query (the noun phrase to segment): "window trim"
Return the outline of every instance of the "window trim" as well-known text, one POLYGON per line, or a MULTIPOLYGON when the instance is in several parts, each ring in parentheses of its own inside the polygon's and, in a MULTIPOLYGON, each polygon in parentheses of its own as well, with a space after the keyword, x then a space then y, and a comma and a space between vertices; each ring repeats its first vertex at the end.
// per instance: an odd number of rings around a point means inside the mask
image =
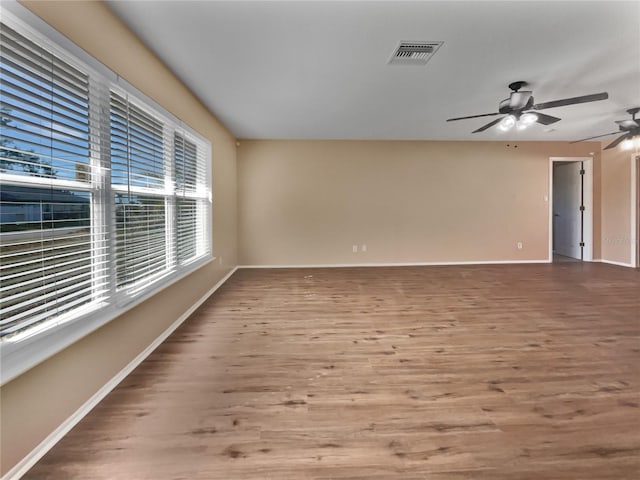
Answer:
MULTIPOLYGON (((212 147, 211 142, 119 76, 15 0, 5 0, 0 7, 4 14, 2 21, 32 40, 45 43, 53 53, 72 65, 88 72, 92 83, 95 76, 101 77, 107 83, 106 90, 125 91, 132 100, 159 115, 175 127, 175 131, 197 140, 199 145, 206 148, 205 154, 207 158, 205 176, 208 188, 206 215, 206 230, 208 238, 208 250, 206 254, 184 265, 175 264, 171 270, 153 279, 149 285, 125 297, 116 293, 114 282, 109 283, 115 295, 109 295, 109 305, 96 299, 70 314, 55 318, 56 326, 44 324, 0 341, 0 385, 3 385, 103 326, 207 265, 215 261, 213 254, 213 208, 212 147)), ((36 179, 3 173, 3 181, 9 184, 28 184, 39 185, 36 179)), ((101 214, 111 215, 115 206, 110 202, 101 214)), ((94 192, 94 185, 82 183, 82 190, 94 192)), ((113 196, 119 189, 110 186, 109 195, 113 196)), ((177 192, 173 192, 164 198, 178 198, 177 192)), ((76 188, 80 182, 70 182, 76 188)), ((105 143, 101 142, 99 155, 105 143)), ((96 160, 92 153, 90 163, 96 160)), ((111 246, 111 253, 115 255, 115 249, 111 246)))

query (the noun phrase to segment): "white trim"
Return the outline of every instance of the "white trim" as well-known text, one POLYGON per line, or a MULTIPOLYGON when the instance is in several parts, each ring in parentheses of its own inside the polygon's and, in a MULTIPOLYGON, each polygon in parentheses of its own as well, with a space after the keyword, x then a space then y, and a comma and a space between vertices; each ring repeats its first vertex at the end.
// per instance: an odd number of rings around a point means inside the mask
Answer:
POLYGON ((637 246, 637 242, 640 242, 640 238, 636 238, 638 230, 637 221, 637 206, 640 201, 640 198, 637 198, 638 194, 638 188, 637 183, 638 175, 637 166, 640 159, 640 155, 634 154, 631 157, 631 189, 630 193, 631 201, 630 236, 631 253, 630 260, 630 266, 635 267, 640 267, 640 259, 636 258, 637 246))
POLYGON ((627 263, 614 261, 602 259, 601 259, 597 261, 606 264, 630 268, 634 268, 634 265, 627 263))
POLYGON ((550 264, 553 260, 553 166, 554 162, 584 162, 585 176, 585 181, 584 200, 585 210, 583 227, 584 229, 584 240, 585 246, 583 252, 583 261, 593 261, 593 212, 594 208, 593 203, 593 157, 549 157, 548 194, 548 225, 549 241, 548 245, 549 253, 548 261, 550 264))
POLYGON ((22 476, 76 425, 128 375, 139 365, 162 343, 200 306, 235 273, 238 267, 234 267, 230 272, 217 283, 163 332, 146 348, 127 365, 104 385, 77 410, 51 433, 36 447, 3 476, 0 480, 17 480, 22 476))
MULTIPOLYGON (((0 172, 0 180, 3 185, 12 185, 21 186, 25 185, 30 186, 35 185, 41 187, 43 186, 43 177, 32 177, 0 172)), ((46 178, 47 186, 55 188, 91 192, 93 188, 91 182, 83 182, 79 181, 50 178, 46 178)))
POLYGON ((236 268, 243 269, 298 268, 342 268, 365 267, 392 267, 415 266, 443 266, 488 265, 526 264, 546 264, 550 263, 548 259, 541 259, 539 260, 510 260, 506 261, 502 260, 498 261, 471 261, 449 262, 412 262, 390 263, 357 263, 335 264, 282 264, 260 265, 240 265, 236 268))
POLYGON ((583 224, 583 236, 585 244, 583 251, 583 261, 593 261, 593 256, 594 220, 593 216, 594 212, 594 191, 593 158, 589 157, 588 160, 583 161, 583 167, 585 171, 584 179, 583 200, 583 204, 585 208, 583 224))

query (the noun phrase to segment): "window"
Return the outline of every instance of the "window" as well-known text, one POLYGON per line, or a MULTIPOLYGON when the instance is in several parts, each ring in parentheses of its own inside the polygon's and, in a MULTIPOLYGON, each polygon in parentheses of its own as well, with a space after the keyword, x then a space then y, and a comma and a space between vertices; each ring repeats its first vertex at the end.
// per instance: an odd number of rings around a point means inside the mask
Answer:
POLYGON ((153 292, 211 259, 210 211, 211 207, 210 143, 102 67, 101 73, 79 61, 16 18, 4 12, 0 30, 0 342, 4 361, 6 351, 26 338, 98 316, 111 318, 123 311, 124 305, 153 292))
POLYGON ((203 152, 198 149, 196 143, 188 139, 185 133, 176 132, 174 136, 174 157, 177 216, 177 259, 180 265, 184 265, 200 257, 207 249, 207 239, 199 225, 207 222, 208 189, 206 182, 206 164, 207 160, 203 152))
POLYGON ((102 298, 103 286, 94 278, 92 265, 91 184, 89 176, 77 173, 89 171, 90 152, 89 135, 89 77, 6 25, 2 25, 0 66, 1 100, 0 173, 4 174, 0 189, 1 214, 0 233, 1 262, 0 267, 0 335, 7 336, 52 319, 102 298))
POLYGON ((10 335, 75 309, 100 297, 99 288, 93 284, 91 255, 90 193, 81 191, 2 185, 2 219, 0 232, 2 252, 0 294, 2 305, 2 335, 10 335))
POLYGON ((170 178, 170 156, 165 154, 163 124, 159 121, 121 96, 112 92, 110 101, 111 185, 115 200, 116 248, 116 286, 118 290, 130 286, 143 285, 155 276, 169 271, 173 265, 167 250, 168 214, 172 192, 167 188, 165 180, 170 178))

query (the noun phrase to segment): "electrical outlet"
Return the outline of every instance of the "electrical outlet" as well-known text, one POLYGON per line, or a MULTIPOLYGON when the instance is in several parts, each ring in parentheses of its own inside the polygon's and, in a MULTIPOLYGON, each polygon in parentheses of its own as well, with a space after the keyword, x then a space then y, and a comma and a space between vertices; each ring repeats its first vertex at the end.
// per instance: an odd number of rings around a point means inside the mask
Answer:
POLYGON ((367 245, 365 244, 364 243, 361 247, 361 252, 366 252, 367 250, 367 245))
POLYGON ((223 265, 223 258, 221 255, 219 258, 219 265, 223 265))
POLYGON ((517 242, 517 248, 518 250, 522 250, 523 248, 523 242, 519 242, 521 241, 517 242))
POLYGON ((358 251, 358 247, 357 245, 353 245, 352 247, 352 251, 353 253, 357 253, 358 251))

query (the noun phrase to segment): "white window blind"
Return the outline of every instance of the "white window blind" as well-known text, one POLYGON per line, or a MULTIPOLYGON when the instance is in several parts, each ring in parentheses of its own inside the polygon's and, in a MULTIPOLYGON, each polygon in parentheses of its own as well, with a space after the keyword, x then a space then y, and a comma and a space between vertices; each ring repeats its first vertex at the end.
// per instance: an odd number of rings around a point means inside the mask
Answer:
POLYGON ((150 189, 156 192, 165 193, 165 178, 169 174, 170 160, 164 156, 165 149, 162 122, 135 105, 119 94, 112 92, 110 97, 111 161, 111 179, 114 186, 123 185, 130 189, 141 187, 150 189))
POLYGON ((165 200, 161 198, 122 194, 116 194, 116 255, 117 289, 133 285, 138 285, 157 274, 168 270, 166 240, 166 226, 167 220, 165 200))
POLYGON ((203 229, 198 225, 208 224, 209 212, 209 204, 207 184, 207 171, 206 164, 208 156, 206 151, 198 146, 194 141, 190 141, 183 132, 176 132, 174 136, 174 155, 177 220, 176 230, 177 234, 177 259, 180 265, 186 264, 198 257, 209 253, 209 245, 203 229))
POLYGON ((167 247, 172 244, 167 238, 172 192, 170 186, 171 165, 170 148, 166 148, 163 123, 122 96, 112 92, 110 104, 111 131, 111 179, 115 202, 116 230, 116 285, 118 289, 131 286, 145 285, 149 280, 170 270, 173 266, 173 257, 167 247))
POLYGON ((211 259, 211 149, 208 141, 124 83, 114 81, 115 74, 104 75, 78 60, 17 19, 4 13, 0 28, 0 347, 3 354, 28 338, 98 316, 112 318, 119 315, 132 300, 151 293, 211 259))
POLYGON ((90 175, 91 150, 89 135, 90 100, 88 75, 4 24, 0 33, 0 105, 2 134, 0 138, 0 172, 3 176, 0 192, 0 328, 3 336, 19 332, 102 299, 105 291, 105 279, 95 268, 106 253, 92 239, 95 228, 91 215, 92 191, 93 187, 90 175))
POLYGON ((76 180, 78 172, 85 170, 89 162, 89 81, 88 76, 3 24, 1 35, 2 106, 2 169, 13 174, 42 178, 76 180))

